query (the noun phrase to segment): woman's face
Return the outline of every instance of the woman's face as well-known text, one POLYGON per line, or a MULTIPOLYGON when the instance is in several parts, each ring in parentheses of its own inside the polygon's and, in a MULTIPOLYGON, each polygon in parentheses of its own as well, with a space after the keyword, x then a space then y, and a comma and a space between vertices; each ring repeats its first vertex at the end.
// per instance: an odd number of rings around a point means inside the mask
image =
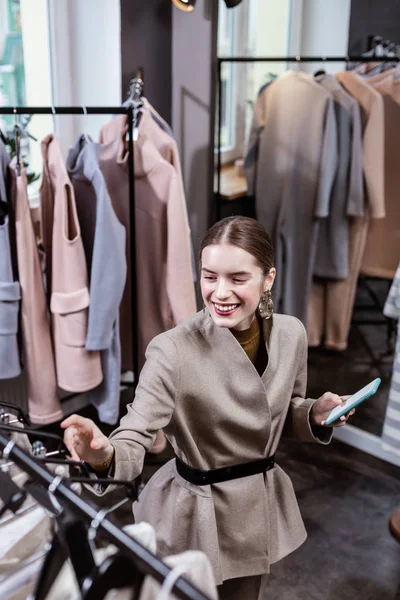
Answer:
POLYGON ((271 269, 269 275, 265 276, 252 255, 239 247, 229 244, 208 245, 202 252, 201 261, 201 289, 203 300, 217 326, 240 330, 249 329, 259 303, 262 293, 272 287, 275 276, 275 269, 271 269))

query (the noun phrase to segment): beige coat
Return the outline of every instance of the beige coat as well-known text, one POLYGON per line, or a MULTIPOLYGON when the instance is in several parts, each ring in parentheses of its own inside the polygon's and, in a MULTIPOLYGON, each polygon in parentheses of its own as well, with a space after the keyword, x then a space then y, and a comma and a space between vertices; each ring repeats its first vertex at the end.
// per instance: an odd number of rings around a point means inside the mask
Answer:
POLYGON ((74 192, 68 175, 58 139, 49 134, 42 142, 42 151, 44 162, 43 183, 41 191, 41 208, 44 223, 51 228, 52 245, 47 250, 46 256, 52 266, 51 289, 51 310, 58 386, 65 390, 75 392, 82 392, 92 389, 102 382, 102 374, 99 351, 87 351, 85 347, 87 334, 89 298, 87 266, 76 208, 74 192))
POLYGON ((394 278, 400 256, 400 204, 399 200, 400 180, 400 170, 398 164, 398 155, 400 140, 400 81, 396 79, 397 68, 378 75, 366 78, 365 82, 370 85, 382 95, 384 108, 385 132, 385 209, 386 215, 384 219, 370 221, 365 250, 361 267, 361 273, 375 277, 394 278))
MULTIPOLYGON (((139 368, 143 365, 147 345, 156 335, 180 323, 196 312, 196 307, 190 249, 190 233, 181 175, 176 165, 177 156, 173 149, 173 140, 157 126, 148 110, 144 110, 140 121, 138 141, 134 145, 137 282, 139 368)), ((131 358, 132 336, 132 306, 130 298, 130 257, 129 248, 130 238, 128 158, 126 139, 126 115, 114 119, 102 129, 100 140, 102 144, 100 155, 100 164, 117 217, 126 228, 128 236, 127 247, 128 277, 120 309, 122 364, 123 368, 132 368, 131 358)))
MULTIPOLYGON (((256 460, 276 453, 283 428, 300 440, 329 442, 331 430, 318 427, 319 440, 309 426, 309 412, 314 400, 306 399, 307 343, 304 327, 296 318, 275 314, 272 321, 266 322, 264 331, 269 357, 268 367, 261 378, 243 350, 228 329, 217 327, 205 309, 178 327, 157 337, 148 347, 147 360, 141 374, 133 404, 110 439, 115 449, 115 477, 132 480, 142 471, 145 453, 151 446, 157 431, 163 428, 178 457, 195 468, 210 469, 256 460)), ((165 556, 191 549, 203 550, 211 561, 218 584, 227 579, 269 572, 269 566, 297 548, 307 537, 290 479, 278 465, 267 473, 266 482, 263 474, 203 487, 192 485, 180 477, 172 459, 152 477, 134 507, 135 520, 148 522, 155 527, 160 555, 165 556)))
POLYGON ((18 176, 16 170, 16 164, 13 160, 11 167, 13 186, 12 198, 14 207, 19 280, 21 288, 21 323, 24 366, 27 374, 29 414, 33 423, 45 424, 54 422, 62 418, 62 412, 57 393, 56 378, 47 306, 40 264, 27 195, 27 182, 25 170, 18 176))

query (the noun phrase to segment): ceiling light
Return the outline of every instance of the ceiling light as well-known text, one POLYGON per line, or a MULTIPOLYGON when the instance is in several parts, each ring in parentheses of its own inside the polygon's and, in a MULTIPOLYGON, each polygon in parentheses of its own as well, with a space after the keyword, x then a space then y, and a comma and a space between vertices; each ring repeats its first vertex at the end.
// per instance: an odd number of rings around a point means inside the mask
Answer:
POLYGON ((186 12, 190 12, 194 11, 195 8, 196 0, 172 0, 172 3, 179 9, 186 12))

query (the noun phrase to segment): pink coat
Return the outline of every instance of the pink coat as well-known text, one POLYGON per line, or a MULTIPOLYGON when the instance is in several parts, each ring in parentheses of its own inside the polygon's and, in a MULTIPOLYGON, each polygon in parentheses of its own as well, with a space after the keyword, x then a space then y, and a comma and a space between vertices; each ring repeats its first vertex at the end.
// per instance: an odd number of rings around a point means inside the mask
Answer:
POLYGON ((41 206, 44 226, 51 227, 51 247, 47 249, 47 260, 51 259, 51 296, 50 306, 51 310, 58 385, 65 390, 73 392, 84 392, 98 386, 103 381, 99 351, 90 351, 85 348, 88 323, 89 296, 87 266, 76 208, 74 192, 68 175, 58 139, 49 134, 42 142, 42 151, 44 163, 43 185, 41 191, 41 206))
POLYGON ((15 159, 11 164, 11 171, 13 187, 12 200, 14 205, 17 255, 19 278, 21 289, 21 322, 24 365, 27 377, 29 414, 32 422, 40 424, 52 423, 62 418, 61 406, 57 394, 56 379, 47 307, 37 247, 31 217, 27 194, 27 183, 25 171, 17 176, 15 159))
MULTIPOLYGON (((136 240, 137 264, 137 285, 139 368, 144 364, 146 346, 157 335, 180 323, 196 312, 196 306, 190 248, 190 234, 185 199, 181 179, 178 154, 173 151, 174 141, 154 123, 149 111, 144 109, 139 126, 139 137, 134 147, 136 240)), ((129 233, 129 201, 128 156, 126 138, 126 115, 115 118, 102 129, 100 140, 103 145, 100 156, 101 166, 117 217, 129 233)), ((128 269, 128 279, 120 310, 121 326, 122 361, 123 368, 132 368, 131 353, 132 324, 131 319, 129 239, 128 235, 127 247, 128 269)))

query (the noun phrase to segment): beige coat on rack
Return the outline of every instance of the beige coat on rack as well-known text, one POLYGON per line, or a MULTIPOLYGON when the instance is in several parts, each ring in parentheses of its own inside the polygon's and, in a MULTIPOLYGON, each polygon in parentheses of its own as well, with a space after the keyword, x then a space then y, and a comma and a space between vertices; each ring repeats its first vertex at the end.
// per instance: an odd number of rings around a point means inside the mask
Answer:
MULTIPOLYGON (((269 357, 268 365, 262 377, 258 373, 229 330, 216 326, 207 311, 203 310, 181 325, 159 336, 149 344, 146 362, 141 374, 134 401, 110 440, 115 449, 115 477, 131 480, 137 477, 142 469, 145 453, 151 446, 157 431, 162 428, 179 458, 194 468, 211 469, 255 460, 273 455, 276 451, 284 428, 286 433, 303 441, 328 443, 332 429, 320 428, 312 429, 309 423, 309 412, 315 400, 305 399, 307 372, 307 344, 304 326, 294 317, 276 315, 263 326, 269 357)), ((278 465, 266 473, 207 486, 195 486, 185 480, 176 472, 175 460, 171 460, 155 473, 134 505, 135 521, 147 521, 156 529, 159 553, 163 557, 190 549, 202 550, 211 561, 217 585, 228 579, 267 573, 270 565, 296 549, 307 537, 290 479, 278 465)))
POLYGON ((74 191, 68 175, 58 139, 51 134, 42 141, 42 152, 44 163, 43 183, 41 191, 41 208, 44 226, 51 227, 51 234, 44 234, 45 239, 52 239, 51 247, 47 249, 46 258, 51 258, 52 271, 50 292, 51 297, 50 306, 51 310, 58 385, 65 390, 73 392, 83 392, 94 388, 102 382, 102 373, 99 351, 90 351, 85 348, 88 324, 89 295, 87 267, 75 202, 74 191))
POLYGON ((400 171, 398 157, 400 142, 400 85, 399 72, 396 68, 378 75, 368 77, 365 81, 382 95, 384 107, 385 131, 385 218, 378 220, 370 220, 365 250, 360 272, 366 275, 394 279, 400 256, 400 204, 399 200, 400 186, 400 171))
POLYGON ((11 164, 12 186, 12 200, 14 207, 19 278, 21 289, 21 324, 24 365, 26 372, 28 387, 28 395, 29 415, 33 423, 44 424, 51 423, 61 419, 63 415, 57 393, 56 378, 47 306, 36 240, 33 228, 27 193, 27 181, 25 171, 22 167, 21 176, 17 175, 15 159, 11 164))
MULTIPOLYGON (((174 140, 161 130, 153 120, 149 111, 144 109, 139 126, 139 137, 134 147, 136 240, 138 293, 137 297, 139 328, 138 334, 139 368, 143 365, 147 345, 157 335, 180 323, 196 312, 196 306, 190 250, 190 233, 185 200, 177 150, 174 140)), ((101 144, 100 159, 101 169, 105 178, 115 211, 120 221, 129 233, 130 225, 128 197, 129 199, 128 155, 126 138, 127 128, 127 117, 123 115, 115 118, 102 129, 100 139, 101 144)), ((128 237, 127 247, 128 279, 120 309, 122 360, 122 368, 132 368, 132 307, 130 297, 130 258, 128 237)))

